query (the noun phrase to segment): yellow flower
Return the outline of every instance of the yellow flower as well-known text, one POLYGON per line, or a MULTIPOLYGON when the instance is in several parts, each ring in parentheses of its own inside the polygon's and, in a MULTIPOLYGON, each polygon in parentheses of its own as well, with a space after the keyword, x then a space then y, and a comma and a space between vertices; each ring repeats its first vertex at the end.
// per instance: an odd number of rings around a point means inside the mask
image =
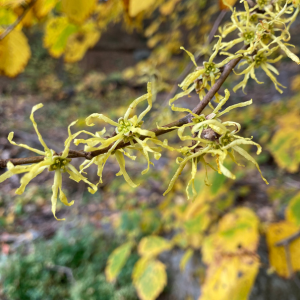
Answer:
POLYGON ((53 194, 51 199, 52 205, 52 210, 54 217, 58 220, 66 220, 64 219, 57 219, 55 214, 58 194, 62 203, 68 206, 73 205, 74 201, 68 202, 66 197, 62 190, 62 173, 67 172, 72 180, 78 182, 82 180, 90 185, 89 191, 94 194, 97 190, 97 187, 91 183, 70 163, 72 160, 67 158, 71 141, 81 132, 72 135, 71 132, 70 127, 74 125, 77 121, 70 124, 68 128, 68 137, 65 143, 65 148, 60 156, 59 156, 52 150, 48 148, 41 135, 38 130, 37 125, 34 119, 34 112, 43 106, 43 104, 38 104, 32 108, 30 119, 32 122, 39 140, 44 148, 44 151, 39 150, 28 146, 24 144, 17 144, 12 140, 14 133, 12 132, 9 134, 8 139, 11 144, 25 148, 45 157, 43 161, 31 165, 19 166, 15 166, 9 161, 7 165, 8 171, 0 176, 0 183, 7 179, 15 174, 26 173, 20 180, 21 186, 16 190, 16 194, 22 195, 28 183, 34 178, 48 168, 48 170, 54 172, 54 183, 52 187, 53 194))
POLYGON ((148 165, 146 169, 141 174, 145 174, 149 169, 151 163, 149 157, 149 152, 153 152, 156 159, 160 157, 160 147, 150 147, 147 143, 148 140, 160 145, 164 145, 163 143, 155 138, 155 133, 151 131, 141 128, 144 116, 149 112, 152 107, 152 100, 151 83, 148 83, 147 88, 147 94, 143 95, 132 102, 123 117, 119 118, 118 122, 116 122, 107 117, 102 114, 95 113, 86 118, 86 124, 89 126, 93 126, 92 119, 97 118, 104 121, 109 124, 115 126, 115 135, 106 139, 101 136, 105 133, 105 128, 100 132, 96 133, 92 138, 86 140, 80 139, 75 140, 75 144, 83 143, 86 144, 85 151, 99 150, 112 145, 108 152, 102 155, 95 157, 90 161, 86 161, 80 166, 81 171, 93 164, 98 165, 98 175, 100 179, 99 182, 102 183, 102 173, 105 164, 110 155, 114 154, 120 166, 120 172, 118 172, 117 176, 122 175, 129 185, 133 187, 139 186, 133 182, 128 175, 125 169, 125 163, 124 154, 133 160, 135 157, 124 151, 116 148, 122 141, 126 143, 130 142, 131 145, 126 148, 140 151, 147 161, 148 165), (129 119, 131 113, 133 112, 137 105, 146 100, 148 101, 148 106, 139 116, 135 115, 129 119), (142 140, 139 136, 145 136, 149 139, 142 140))

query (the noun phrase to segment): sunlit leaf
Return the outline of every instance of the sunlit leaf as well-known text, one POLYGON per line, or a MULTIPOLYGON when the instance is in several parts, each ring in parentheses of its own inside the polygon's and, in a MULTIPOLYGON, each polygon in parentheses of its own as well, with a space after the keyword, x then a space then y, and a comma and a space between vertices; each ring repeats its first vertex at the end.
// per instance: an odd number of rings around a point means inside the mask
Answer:
POLYGON ((298 226, 300 226, 300 194, 299 192, 296 196, 291 199, 285 213, 286 213, 286 219, 292 223, 293 223, 298 226))
POLYGON ((96 44, 100 37, 100 33, 99 32, 96 28, 96 24, 92 22, 87 22, 89 23, 84 24, 76 33, 71 35, 68 40, 66 47, 65 53, 65 57, 64 57, 66 62, 75 62, 81 60, 88 49, 92 47, 96 44))
POLYGON ((259 259, 255 256, 246 255, 244 256, 224 257, 220 260, 213 262, 209 267, 206 274, 206 279, 202 289, 202 294, 198 300, 247 300, 250 292, 255 280, 259 267, 259 259))
POLYGON ((285 169, 291 173, 295 173, 299 169, 300 159, 300 137, 298 129, 300 125, 300 120, 299 115, 296 111, 285 114, 282 116, 277 118, 276 121, 280 127, 273 137, 271 142, 269 148, 275 160, 279 167, 285 169))
POLYGON ((133 244, 132 242, 129 242, 122 245, 117 248, 110 254, 105 271, 107 281, 110 282, 114 281, 117 277, 121 270, 124 266, 128 257, 130 254, 133 244))
MULTIPOLYGON (((22 31, 14 30, 8 34, 4 39, 0 41, 0 72, 9 77, 13 77, 17 75, 22 72, 27 64, 31 54, 30 48, 28 44, 28 40, 22 31)), ((4 31, 0 30, 0 34, 4 31)))
MULTIPOLYGON (((286 278, 291 275, 288 268, 288 264, 286 258, 286 254, 283 246, 276 246, 276 242, 277 243, 291 236, 299 231, 299 226, 296 226, 295 224, 284 221, 272 224, 268 227, 267 232, 267 242, 269 250, 269 260, 271 265, 279 275, 286 278)), ((300 239, 298 238, 291 242, 288 248, 290 253, 291 262, 291 266, 294 271, 300 271, 300 239)))
POLYGON ((70 20, 76 23, 82 24, 90 15, 93 11, 96 6, 97 2, 96 0, 62 0, 62 9, 64 13, 68 16, 70 20))
POLYGON ((138 253, 142 256, 152 257, 157 255, 164 251, 167 251, 171 249, 172 245, 170 242, 163 238, 158 236, 150 236, 143 238, 140 242, 138 248, 138 253))
POLYGON ((52 56, 57 58, 61 56, 64 52, 66 48, 69 37, 74 33, 78 31, 78 27, 76 25, 69 23, 67 17, 59 17, 55 18, 50 18, 46 25, 44 41, 44 45, 49 51, 52 56))
POLYGON ((57 4, 58 0, 38 0, 33 7, 34 12, 37 18, 42 18, 46 16, 55 6, 57 4))
POLYGON ((146 0, 142 1, 138 0, 130 0, 129 5, 129 15, 132 17, 134 17, 141 12, 148 9, 151 6, 155 3, 155 0, 146 0))
POLYGON ((135 264, 132 276, 134 285, 141 300, 155 300, 162 291, 167 283, 167 275, 165 269, 165 265, 159 261, 155 260, 150 260, 142 258, 135 264))
POLYGON ((225 215, 219 222, 216 232, 204 240, 203 251, 203 259, 206 263, 210 263, 217 257, 229 254, 234 254, 254 252, 256 251, 259 240, 259 235, 258 228, 259 222, 257 217, 253 211, 248 208, 238 208, 233 211, 225 215))

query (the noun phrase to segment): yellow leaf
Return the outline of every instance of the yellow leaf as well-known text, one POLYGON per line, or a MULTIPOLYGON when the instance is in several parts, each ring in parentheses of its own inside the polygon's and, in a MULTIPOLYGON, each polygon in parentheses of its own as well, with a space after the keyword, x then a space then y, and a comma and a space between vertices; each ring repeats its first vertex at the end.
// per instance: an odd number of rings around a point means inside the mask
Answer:
POLYGON ((234 6, 237 1, 238 0, 219 0, 219 4, 220 10, 229 10, 230 8, 229 9, 228 5, 233 6, 234 6))
POLYGON ((167 275, 165 269, 165 265, 159 261, 155 260, 149 260, 142 258, 135 264, 132 275, 133 279, 133 283, 141 300, 155 300, 163 290, 167 282, 167 275))
POLYGON ((0 0, 0 7, 3 6, 9 6, 13 7, 13 8, 25 3, 26 3, 26 0, 0 0))
POLYGON ((286 217, 286 220, 291 222, 298 226, 300 226, 300 193, 299 193, 293 197, 290 201, 285 213, 286 217))
POLYGON ((225 215, 220 221, 216 232, 204 240, 203 250, 203 259, 206 263, 210 263, 216 258, 224 255, 233 254, 255 253, 259 240, 258 226, 259 222, 254 212, 248 208, 238 208, 233 211, 225 215))
MULTIPOLYGON (((30 47, 29 47, 27 39, 23 32, 18 30, 13 30, 2 40, 0 42, 0 72, 9 77, 13 77, 17 75, 22 72, 27 64, 29 59, 31 55, 30 47)), ((0 30, 0 34, 4 31, 0 30)))
POLYGON ((97 1, 95 0, 62 0, 62 9, 64 13, 68 16, 70 20, 76 23, 82 24, 90 15, 96 7, 97 1))
POLYGON ((129 5, 129 15, 130 17, 134 17, 140 13, 141 12, 148 9, 151 6, 155 3, 155 0, 142 0, 144 1, 138 0, 130 0, 129 5))
POLYGON ((48 21, 46 25, 44 41, 44 46, 49 49, 51 55, 56 58, 60 57, 64 52, 66 48, 69 36, 78 31, 78 27, 76 25, 69 23, 67 17, 56 17, 58 18, 53 18, 48 21))
POLYGON ((138 253, 142 256, 152 257, 157 255, 164 251, 167 251, 171 249, 172 245, 170 242, 158 236, 150 236, 143 238, 140 242, 138 248, 138 253))
POLYGON ((193 255, 194 251, 191 249, 187 249, 189 250, 186 250, 180 261, 180 270, 183 271, 185 270, 186 265, 190 259, 193 255))
POLYGON ((114 281, 124 266, 128 257, 130 254, 133 244, 132 242, 129 242, 122 245, 117 248, 110 254, 105 271, 107 281, 110 282, 114 281))
POLYGON ((276 162, 280 168, 285 169, 290 173, 294 173, 298 171, 300 162, 300 141, 298 129, 300 125, 300 120, 298 112, 290 112, 281 117, 278 117, 277 120, 279 127, 278 131, 274 135, 269 146, 269 148, 276 162))
POLYGON ((97 30, 96 25, 94 22, 89 22, 85 24, 76 32, 77 33, 71 35, 68 40, 67 43, 65 52, 65 56, 64 58, 66 62, 75 62, 81 60, 88 49, 92 47, 96 44, 100 37, 100 32, 97 30))
MULTIPOLYGON (((286 257, 285 251, 283 246, 276 246, 275 244, 280 241, 291 236, 299 231, 299 227, 291 223, 284 221, 281 222, 272 224, 268 227, 266 237, 269 250, 269 260, 271 265, 280 276, 285 277, 289 277, 289 272, 286 257)), ((289 249, 291 260, 291 264, 293 271, 300 271, 300 239, 298 238, 293 241, 289 244, 289 249)))
POLYGON ((170 15, 173 11, 175 7, 175 6, 179 0, 170 0, 165 3, 161 5, 159 11, 160 9, 161 14, 166 15, 170 15))
POLYGON ((37 0, 37 1, 33 7, 34 12, 37 18, 41 19, 42 18, 46 16, 55 6, 58 1, 59 0, 37 0))
POLYGON ((206 279, 202 290, 202 294, 198 300, 247 300, 250 292, 255 280, 259 267, 259 261, 257 257, 248 255, 243 256, 224 257, 212 263, 209 267, 206 274, 206 279))
POLYGON ((10 25, 16 21, 18 16, 11 10, 6 8, 0 7, 0 26, 6 26, 10 25))

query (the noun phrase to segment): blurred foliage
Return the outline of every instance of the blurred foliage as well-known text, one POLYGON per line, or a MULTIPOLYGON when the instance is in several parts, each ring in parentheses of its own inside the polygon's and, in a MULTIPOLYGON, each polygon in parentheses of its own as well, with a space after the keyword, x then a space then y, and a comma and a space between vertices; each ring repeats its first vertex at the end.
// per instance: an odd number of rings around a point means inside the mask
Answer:
POLYGON ((79 299, 128 300, 133 300, 138 299, 131 283, 130 275, 134 264, 138 259, 136 253, 129 256, 124 267, 117 280, 113 283, 107 283, 103 272, 105 267, 106 261, 109 255, 119 242, 115 237, 99 233, 92 227, 83 227, 82 229, 60 230, 51 241, 40 241, 34 244, 32 249, 27 253, 26 249, 20 249, 7 260, 1 268, 1 279, 5 296, 10 300, 66 299, 79 300, 79 299))

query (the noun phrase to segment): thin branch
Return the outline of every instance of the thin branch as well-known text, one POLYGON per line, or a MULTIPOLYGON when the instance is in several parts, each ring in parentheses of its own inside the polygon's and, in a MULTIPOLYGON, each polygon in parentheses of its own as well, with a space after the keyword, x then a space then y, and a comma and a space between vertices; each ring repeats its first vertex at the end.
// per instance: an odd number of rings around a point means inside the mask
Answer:
MULTIPOLYGON (((242 56, 230 61, 224 68, 223 72, 219 78, 207 93, 201 102, 193 109, 193 113, 197 114, 199 115, 213 98, 225 81, 230 74, 232 70, 239 62, 242 58, 242 56)), ((170 128, 165 130, 156 128, 151 130, 157 136, 159 136, 175 130, 169 127, 180 127, 185 124, 190 123, 193 117, 190 113, 184 117, 178 120, 163 126, 162 127, 170 128)), ((91 159, 96 156, 107 153, 113 145, 113 144, 103 149, 97 150, 90 152, 70 150, 69 153, 68 158, 75 158, 82 157, 87 159, 91 159)), ((10 159, 0 160, 0 168, 5 168, 9 160, 15 165, 19 165, 32 163, 36 163, 40 162, 44 160, 44 156, 37 156, 33 157, 10 159)), ((130 145, 129 143, 120 142, 115 150, 126 147, 130 145)), ((143 140, 147 138, 147 136, 141 136, 140 139, 143 140)), ((245 46, 241 49, 246 49, 247 47, 245 46)), ((57 154, 61 156, 61 153, 57 154)))
POLYGON ((276 243, 275 246, 279 247, 280 246, 284 246, 289 244, 296 239, 300 237, 300 231, 297 232, 290 236, 276 243))
POLYGON ((4 32, 0 35, 0 41, 4 39, 12 30, 16 28, 26 15, 27 13, 33 6, 36 2, 38 0, 32 0, 29 4, 24 7, 24 11, 23 12, 14 23, 7 27, 4 32))
MULTIPOLYGON (((178 88, 178 84, 180 84, 183 80, 190 72, 194 66, 194 64, 190 61, 186 67, 180 75, 173 86, 172 90, 170 92, 167 96, 163 104, 168 103, 169 100, 174 97, 176 93, 178 88)), ((209 45, 212 42, 220 24, 225 16, 227 12, 227 10, 222 10, 215 21, 209 35, 208 42, 209 45)), ((195 55, 195 59, 197 63, 199 59, 205 55, 203 54, 197 54, 199 55, 195 55)))

